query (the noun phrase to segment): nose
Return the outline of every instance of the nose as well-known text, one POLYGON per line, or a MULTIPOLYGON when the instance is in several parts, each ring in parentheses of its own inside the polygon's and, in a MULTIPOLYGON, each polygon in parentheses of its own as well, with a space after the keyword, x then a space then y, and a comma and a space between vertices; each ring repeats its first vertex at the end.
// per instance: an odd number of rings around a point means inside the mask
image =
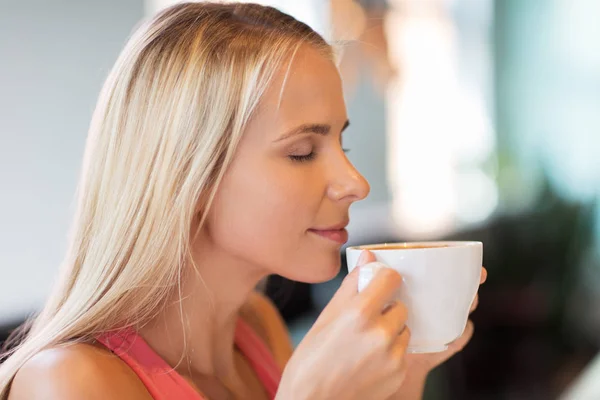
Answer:
POLYGON ((370 191, 370 186, 368 182, 356 169, 350 162, 346 159, 339 171, 339 172, 332 176, 332 180, 328 187, 328 197, 336 201, 345 201, 352 203, 366 198, 370 191))

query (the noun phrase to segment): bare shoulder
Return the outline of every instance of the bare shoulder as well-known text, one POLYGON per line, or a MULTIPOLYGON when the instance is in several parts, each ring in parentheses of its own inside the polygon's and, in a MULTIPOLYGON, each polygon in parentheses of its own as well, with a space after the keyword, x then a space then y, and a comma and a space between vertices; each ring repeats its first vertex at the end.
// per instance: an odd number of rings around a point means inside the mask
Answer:
POLYGON ((269 346, 276 360, 282 368, 286 365, 293 352, 293 348, 287 327, 277 308, 268 297, 258 292, 253 292, 250 296, 242 311, 242 317, 247 321, 269 346))
POLYGON ((61 399, 65 400, 76 399, 124 399, 145 400, 151 398, 145 387, 132 370, 122 361, 106 349, 90 344, 81 343, 47 349, 42 351, 26 362, 16 375, 13 381, 8 399, 12 400, 31 399, 61 399))

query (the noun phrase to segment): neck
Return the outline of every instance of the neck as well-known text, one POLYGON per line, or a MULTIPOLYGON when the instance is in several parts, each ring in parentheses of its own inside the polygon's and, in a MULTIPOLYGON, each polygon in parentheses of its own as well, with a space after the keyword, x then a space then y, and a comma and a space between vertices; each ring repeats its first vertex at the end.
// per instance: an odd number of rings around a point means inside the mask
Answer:
POLYGON ((238 386, 240 382, 235 371, 234 354, 234 336, 240 310, 253 290, 267 274, 259 272, 258 268, 250 266, 222 252, 205 248, 196 250, 193 258, 195 266, 189 265, 183 280, 181 293, 175 293, 168 306, 150 323, 141 329, 140 333, 149 344, 169 365, 174 366, 179 373, 196 383, 207 377, 216 379, 227 386, 238 386))

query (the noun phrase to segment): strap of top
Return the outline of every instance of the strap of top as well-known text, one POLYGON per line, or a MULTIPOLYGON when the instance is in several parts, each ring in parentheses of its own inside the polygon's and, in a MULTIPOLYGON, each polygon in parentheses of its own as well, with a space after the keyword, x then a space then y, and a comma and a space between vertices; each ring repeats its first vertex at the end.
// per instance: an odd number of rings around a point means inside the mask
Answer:
POLYGON ((235 334, 235 341, 236 345, 244 355, 257 375, 271 399, 274 399, 281 380, 281 371, 270 350, 264 342, 246 322, 242 318, 238 319, 237 328, 235 334))
MULTIPOLYGON (((178 373, 159 356, 135 330, 128 330, 102 335, 96 339, 109 349, 126 363, 136 374, 144 384, 154 400, 178 399, 183 400, 201 400, 206 399, 199 393, 178 373)), ((268 347, 249 325, 240 318, 237 324, 235 335, 235 344, 248 361, 271 399, 275 397, 281 378, 281 371, 268 347)))
POLYGON ((104 334, 96 339, 109 349, 130 367, 136 374, 145 386, 153 399, 158 400, 176 399, 187 400, 204 400, 205 398, 199 393, 178 373, 161 358, 133 329, 119 332, 104 334))

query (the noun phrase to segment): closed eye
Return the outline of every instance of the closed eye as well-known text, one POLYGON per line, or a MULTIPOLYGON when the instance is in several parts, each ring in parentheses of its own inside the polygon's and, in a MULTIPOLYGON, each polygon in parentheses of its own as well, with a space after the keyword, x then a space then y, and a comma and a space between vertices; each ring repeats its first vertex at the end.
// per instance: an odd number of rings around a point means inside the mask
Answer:
POLYGON ((305 162, 313 160, 315 158, 316 154, 313 150, 311 153, 304 155, 290 155, 289 158, 294 161, 299 162, 305 162))

